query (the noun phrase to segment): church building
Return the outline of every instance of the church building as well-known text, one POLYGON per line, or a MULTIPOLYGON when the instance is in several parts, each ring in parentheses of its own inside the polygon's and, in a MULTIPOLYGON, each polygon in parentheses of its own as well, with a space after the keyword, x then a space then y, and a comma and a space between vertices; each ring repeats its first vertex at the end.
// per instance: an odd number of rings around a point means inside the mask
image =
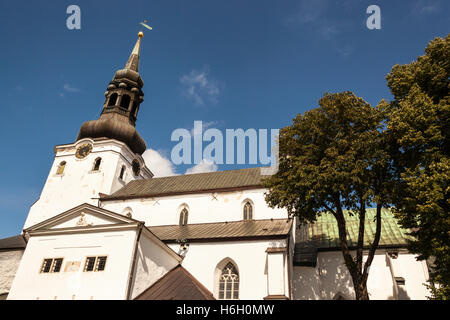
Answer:
MULTIPOLYGON (((201 300, 206 299, 276 300, 313 299, 355 299, 352 281, 344 263, 338 241, 337 226, 332 216, 322 215, 314 225, 300 225, 285 209, 271 208, 265 203, 263 179, 267 176, 261 168, 255 168, 154 178, 142 157, 147 145, 134 126, 145 94, 142 90, 144 84, 139 73, 140 48, 143 34, 139 33, 138 39, 124 68, 116 72, 105 93, 106 97, 100 118, 82 123, 76 141, 54 147, 54 160, 39 199, 31 207, 21 235, 0 240, 0 299, 75 300, 105 299, 118 300, 149 299, 201 300)), ((406 250, 406 231, 400 228, 389 210, 383 210, 381 242, 369 272, 368 289, 371 299, 426 299, 429 293, 424 285, 428 279, 428 266, 406 250)), ((349 216, 348 231, 351 243, 356 244, 358 222, 349 216)), ((370 217, 374 213, 369 208, 365 239, 373 239, 374 229, 370 217)))

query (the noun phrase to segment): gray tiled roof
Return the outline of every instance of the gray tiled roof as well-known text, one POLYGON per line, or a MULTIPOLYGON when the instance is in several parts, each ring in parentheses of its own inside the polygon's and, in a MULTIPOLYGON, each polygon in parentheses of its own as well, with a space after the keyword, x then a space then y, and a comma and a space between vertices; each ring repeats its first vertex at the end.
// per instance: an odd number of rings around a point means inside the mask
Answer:
POLYGON ((184 226, 174 225, 149 227, 150 231, 154 233, 160 239, 165 242, 175 242, 180 239, 193 240, 227 240, 247 238, 282 237, 289 234, 292 223, 292 219, 269 219, 267 220, 260 220, 240 221, 213 223, 189 224, 184 226))
POLYGON ((150 197, 179 194, 207 192, 214 192, 214 190, 223 190, 237 188, 258 188, 263 187, 262 179, 268 176, 261 175, 261 168, 251 168, 247 169, 233 170, 194 174, 189 174, 174 176, 131 181, 126 186, 114 193, 108 196, 103 196, 101 200, 108 200, 130 198, 150 197))
POLYGON ((22 235, 19 235, 15 236, 2 239, 0 239, 0 250, 19 249, 23 249, 26 247, 26 243, 22 235))

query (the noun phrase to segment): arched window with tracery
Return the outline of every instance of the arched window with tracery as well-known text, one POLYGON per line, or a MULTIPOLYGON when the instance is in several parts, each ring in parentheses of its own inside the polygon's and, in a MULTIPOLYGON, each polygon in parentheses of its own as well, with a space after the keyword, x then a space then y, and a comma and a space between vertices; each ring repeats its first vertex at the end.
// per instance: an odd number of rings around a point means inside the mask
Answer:
POLYGON ((180 213, 179 224, 181 226, 187 225, 188 221, 188 210, 185 208, 184 207, 180 213))
POLYGON ((243 220, 252 220, 253 218, 253 208, 252 204, 248 201, 244 204, 243 211, 243 220))
POLYGON ((228 262, 222 270, 219 278, 218 299, 227 300, 234 300, 239 299, 239 275, 236 266, 232 262, 228 262))

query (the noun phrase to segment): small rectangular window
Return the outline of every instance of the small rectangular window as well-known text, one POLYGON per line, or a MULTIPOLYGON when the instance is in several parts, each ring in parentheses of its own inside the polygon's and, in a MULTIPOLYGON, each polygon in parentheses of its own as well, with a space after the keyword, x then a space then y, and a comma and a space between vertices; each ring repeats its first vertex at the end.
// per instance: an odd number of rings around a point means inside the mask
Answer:
POLYGON ((97 266, 96 271, 103 271, 105 269, 106 261, 107 257, 105 256, 101 256, 103 257, 98 257, 97 260, 97 266))
POLYGON ((44 261, 41 268, 41 273, 49 273, 51 269, 52 261, 52 259, 44 259, 44 261))
POLYGON ((63 260, 62 258, 56 258, 58 259, 54 259, 53 265, 52 272, 60 272, 63 260))
POLYGON ((85 267, 85 271, 93 271, 94 269, 96 258, 97 257, 87 257, 85 267))
POLYGON ((87 257, 86 260, 84 271, 88 272, 93 271, 104 271, 105 269, 106 262, 107 258, 106 256, 99 256, 97 257, 87 257))
POLYGON ((55 273, 60 272, 63 260, 63 258, 57 258, 53 259, 44 259, 41 269, 40 273, 55 273))

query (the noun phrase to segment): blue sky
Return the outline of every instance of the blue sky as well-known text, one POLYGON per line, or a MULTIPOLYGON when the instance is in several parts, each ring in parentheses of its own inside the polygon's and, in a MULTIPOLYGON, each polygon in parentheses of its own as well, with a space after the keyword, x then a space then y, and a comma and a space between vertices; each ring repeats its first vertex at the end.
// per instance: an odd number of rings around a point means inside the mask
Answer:
MULTIPOLYGON (((1 122, 0 129, 3 144, 1 161, 2 177, 0 184, 0 238, 20 233, 30 206, 39 196, 53 160, 54 145, 74 142, 82 122, 98 118, 104 101, 104 92, 115 71, 123 67, 137 38, 138 22, 147 18, 154 31, 146 31, 142 46, 140 72, 144 82, 145 102, 141 105, 137 127, 153 153, 147 157, 173 174, 183 174, 193 166, 170 166, 167 160, 176 142, 169 141, 172 131, 177 128, 192 129, 194 120, 201 120, 207 125, 224 131, 228 128, 281 128, 288 125, 297 114, 315 107, 323 93, 351 90, 375 106, 382 98, 391 99, 385 77, 393 65, 408 63, 423 53, 428 42, 435 37, 444 37, 449 31, 449 3, 445 0, 415 0, 375 1, 353 0, 334 1, 328 0, 238 1, 234 0, 158 1, 133 0, 123 1, 4 1, 0 2, 0 30, 2 42, 0 53, 1 122), (382 30, 369 30, 366 26, 366 8, 374 3, 381 8, 382 30), (81 30, 68 30, 66 26, 66 7, 76 3, 81 9, 81 30)), ((218 165, 218 170, 237 169, 246 165, 218 165)))

